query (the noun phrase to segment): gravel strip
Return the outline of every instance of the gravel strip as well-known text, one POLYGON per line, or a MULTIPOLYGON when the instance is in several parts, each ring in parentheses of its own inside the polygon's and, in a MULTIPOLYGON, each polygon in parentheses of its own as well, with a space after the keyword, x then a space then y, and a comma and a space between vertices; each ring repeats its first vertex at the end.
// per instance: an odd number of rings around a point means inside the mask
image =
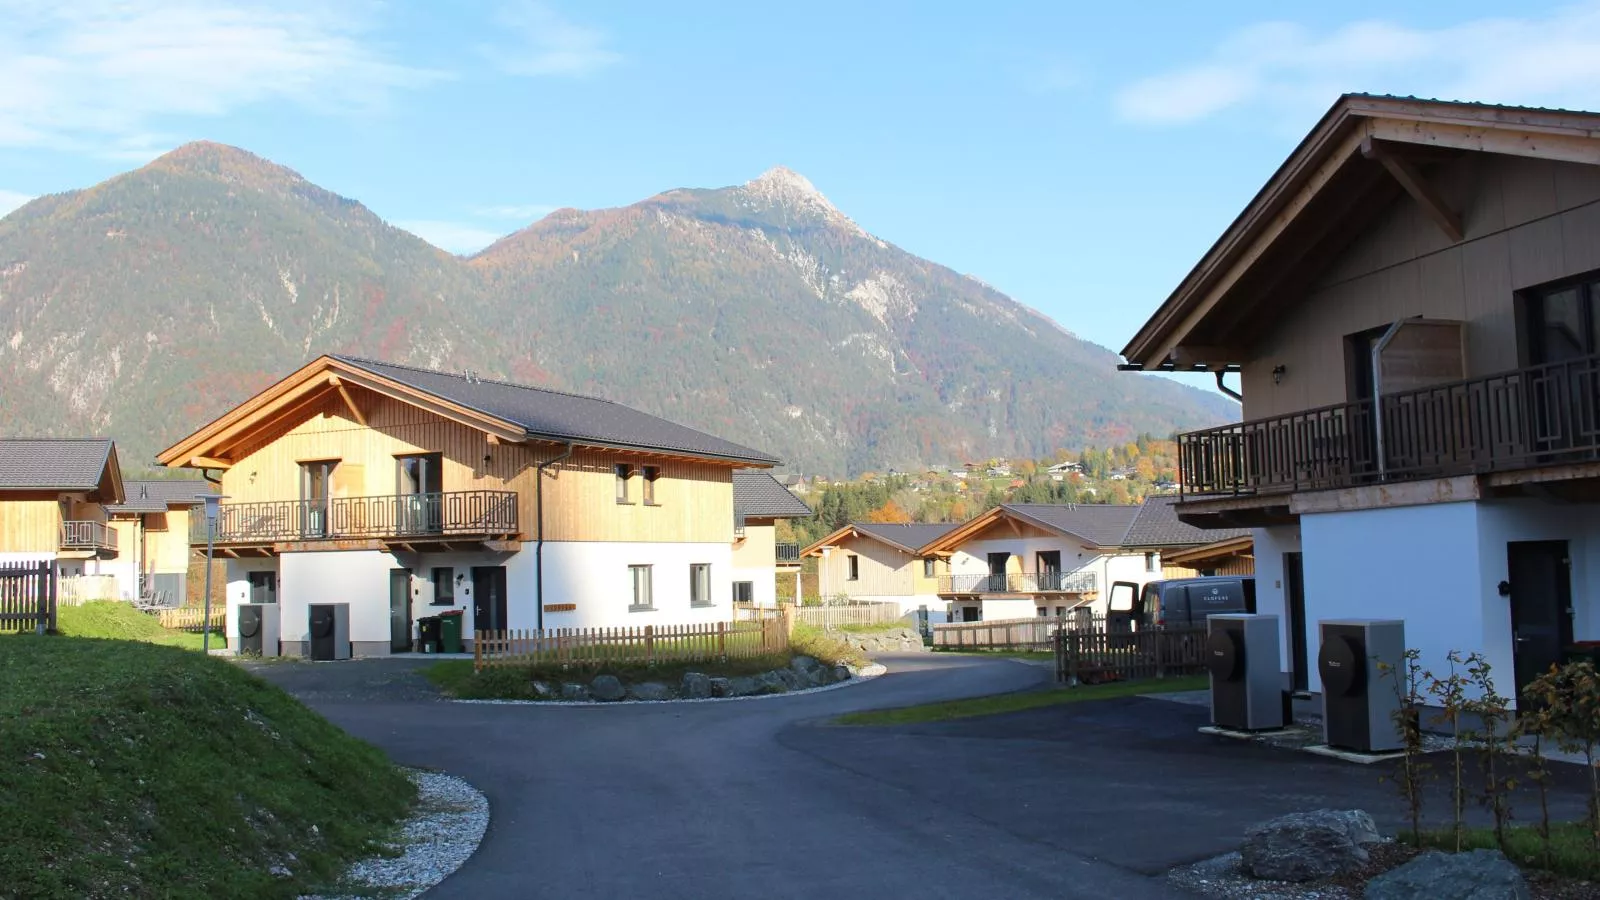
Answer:
POLYGON ((418 896, 459 869, 477 849, 489 822, 489 805, 484 795, 461 778, 441 773, 414 770, 409 774, 418 789, 418 801, 394 848, 400 855, 392 857, 375 857, 355 863, 346 873, 342 884, 355 895, 303 897, 299 900, 355 900, 378 893, 381 897, 405 900, 418 896))
POLYGON ((680 698, 662 701, 648 700, 590 701, 539 700, 483 699, 453 699, 447 702, 469 704, 500 705, 522 705, 548 707, 614 707, 632 705, 660 706, 672 704, 707 703, 718 703, 763 700, 791 697, 840 689, 863 683, 887 673, 886 667, 881 664, 872 664, 859 669, 852 669, 852 677, 846 681, 802 690, 768 694, 757 694, 735 697, 693 698, 680 698))

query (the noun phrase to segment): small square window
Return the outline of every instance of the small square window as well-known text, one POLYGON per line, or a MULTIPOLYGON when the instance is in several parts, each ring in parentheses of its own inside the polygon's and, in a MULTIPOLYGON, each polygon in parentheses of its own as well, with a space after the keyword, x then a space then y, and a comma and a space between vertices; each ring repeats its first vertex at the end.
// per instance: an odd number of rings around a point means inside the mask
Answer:
POLYGON ((849 555, 847 558, 847 580, 852 581, 859 580, 859 557, 855 555, 849 555))
POLYGON ((660 468, 653 466, 644 466, 642 470, 643 479, 642 484, 642 500, 645 505, 653 506, 657 505, 655 485, 660 476, 660 468))
POLYGON ((753 581, 738 581, 733 583, 733 602, 747 604, 753 603, 753 581))
POLYGON ((653 567, 649 565, 630 565, 629 569, 632 588, 632 602, 630 606, 630 611, 646 611, 653 610, 653 567))
POLYGON ((454 603, 453 587, 454 571, 452 567, 436 567, 431 569, 431 578, 433 589, 433 599, 431 605, 440 606, 448 606, 454 603))
POLYGON ((616 503, 629 503, 629 482, 632 472, 632 467, 626 464, 618 464, 614 466, 616 485, 616 503))
POLYGON ((1037 607, 1036 610, 1037 617, 1048 617, 1048 607, 1037 607))
POLYGON ((711 595, 711 566, 707 564, 690 564, 690 601, 692 607, 708 607, 714 605, 711 595))
POLYGON ((923 566, 923 575, 927 578, 931 578, 935 576, 935 560, 930 558, 922 560, 923 566))
POLYGON ((1144 554, 1145 559, 1146 571, 1152 573, 1160 571, 1159 560, 1158 554, 1153 552, 1148 552, 1144 554))

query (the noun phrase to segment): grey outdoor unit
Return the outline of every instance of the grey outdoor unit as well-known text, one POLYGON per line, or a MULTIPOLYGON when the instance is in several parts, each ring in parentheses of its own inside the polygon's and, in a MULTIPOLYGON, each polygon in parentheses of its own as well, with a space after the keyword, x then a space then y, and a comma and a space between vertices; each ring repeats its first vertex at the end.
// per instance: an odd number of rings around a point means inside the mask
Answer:
POLYGON ((349 635, 349 604, 345 603, 309 605, 310 655, 311 660, 342 660, 351 658, 351 645, 349 635))
POLYGON ((1393 678, 1404 678, 1405 637, 1403 620, 1349 619, 1345 620, 1324 620, 1319 623, 1321 643, 1318 658, 1318 669, 1322 684, 1324 739, 1329 746, 1364 752, 1377 752, 1401 749, 1404 744, 1396 715, 1401 705, 1393 678), (1380 666, 1387 666, 1391 672, 1386 674, 1380 666))
POLYGON ((237 619, 240 642, 238 653, 262 657, 276 657, 280 655, 280 622, 278 604, 245 603, 237 607, 237 619))
POLYGON ((1279 619, 1273 615, 1243 614, 1215 614, 1207 617, 1206 663, 1211 675, 1211 703, 1213 724, 1217 727, 1242 731, 1257 731, 1284 727, 1284 706, 1280 672, 1279 619))

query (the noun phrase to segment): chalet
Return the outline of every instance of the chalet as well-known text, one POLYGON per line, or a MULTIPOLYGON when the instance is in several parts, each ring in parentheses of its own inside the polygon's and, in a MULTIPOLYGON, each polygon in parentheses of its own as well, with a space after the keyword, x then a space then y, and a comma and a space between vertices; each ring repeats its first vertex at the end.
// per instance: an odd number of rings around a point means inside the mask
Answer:
MULTIPOLYGON (((161 464, 215 473, 224 497, 213 541, 226 562, 230 630, 236 628, 233 610, 241 602, 275 602, 279 607, 285 653, 304 652, 310 603, 348 603, 350 636, 356 654, 379 655, 412 647, 415 617, 453 609, 463 611, 465 632, 536 628, 668 625, 730 620, 735 546, 734 469, 769 468, 779 461, 760 452, 609 401, 498 381, 344 356, 320 357, 158 454, 161 464)), ((198 520, 190 538, 197 546, 206 544, 205 523, 198 520)))
POLYGON ((0 438, 0 563, 52 562, 61 577, 100 573, 100 565, 119 556, 118 534, 109 524, 108 506, 123 502, 124 488, 114 442, 103 439, 52 439, 0 438))
POLYGON ((202 480, 172 479, 144 481, 125 481, 125 502, 106 506, 111 527, 115 533, 120 551, 117 558, 104 564, 101 572, 115 576, 118 597, 126 600, 145 599, 160 605, 176 606, 185 603, 188 592, 191 557, 190 522, 202 495, 213 492, 213 486, 202 480))
POLYGON ((805 518, 814 514, 811 509, 766 471, 737 471, 733 473, 733 501, 736 520, 732 560, 732 601, 739 603, 751 603, 762 606, 776 606, 776 578, 780 575, 793 578, 795 589, 793 596, 799 597, 800 557, 798 544, 776 542, 776 523, 778 519, 805 518))
POLYGON ((802 550, 801 555, 818 557, 818 590, 824 598, 846 596, 858 600, 898 602, 905 613, 922 607, 944 609, 937 588, 940 579, 947 574, 947 563, 938 557, 922 554, 919 548, 960 526, 956 524, 911 524, 858 522, 844 526, 802 550))
POLYGON ((1508 696, 1560 659, 1568 643, 1600 634, 1600 114, 1349 94, 1340 98, 1122 351, 1131 368, 1239 373, 1244 422, 1180 435, 1181 517, 1192 524, 1251 527, 1257 556, 1259 609, 1283 616, 1286 681, 1296 689, 1317 691, 1317 622, 1335 617, 1401 618, 1424 668, 1442 672, 1448 651, 1483 653, 1508 696))

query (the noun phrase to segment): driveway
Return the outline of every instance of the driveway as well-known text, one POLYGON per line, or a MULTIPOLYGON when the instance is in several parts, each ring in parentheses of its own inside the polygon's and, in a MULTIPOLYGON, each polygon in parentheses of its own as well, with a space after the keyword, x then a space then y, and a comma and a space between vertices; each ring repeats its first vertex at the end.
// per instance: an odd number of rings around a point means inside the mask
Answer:
POLYGON ((622 897, 680 898, 865 896, 876 898, 1138 898, 1176 895, 1157 875, 1168 867, 1234 849, 1247 826, 1284 812, 1329 806, 1366 808, 1394 831, 1401 803, 1373 768, 1197 734, 1206 708, 1146 698, 1088 703, 976 720, 892 728, 846 728, 827 724, 838 713, 1027 689, 1051 677, 1047 670, 1007 660, 920 654, 885 657, 890 673, 868 684, 817 694, 723 703, 580 707, 466 704, 438 700, 415 670, 429 660, 383 660, 256 667, 348 730, 382 747, 400 764, 447 770, 485 791, 493 816, 482 846, 466 866, 427 895, 431 898, 622 897))

